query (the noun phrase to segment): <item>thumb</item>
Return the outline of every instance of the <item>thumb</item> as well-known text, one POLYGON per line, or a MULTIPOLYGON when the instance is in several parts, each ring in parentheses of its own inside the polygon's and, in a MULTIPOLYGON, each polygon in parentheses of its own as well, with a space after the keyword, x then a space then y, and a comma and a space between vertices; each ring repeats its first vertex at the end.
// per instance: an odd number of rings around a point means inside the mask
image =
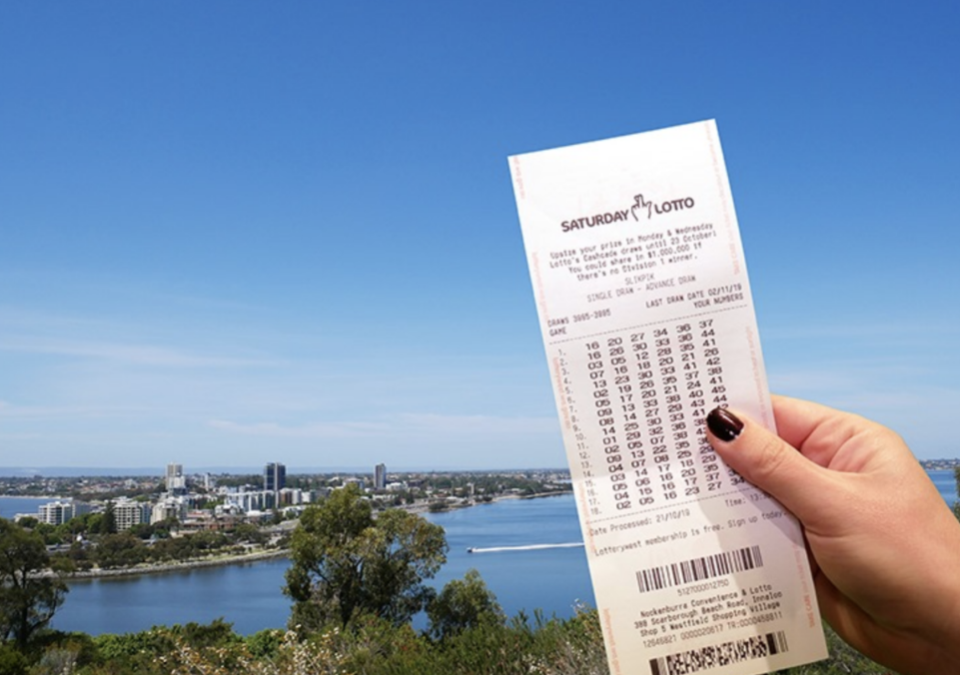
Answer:
POLYGON ((739 417, 731 410, 724 408, 716 408, 707 415, 708 439, 715 450, 729 467, 733 469, 748 481, 771 495, 804 522, 820 510, 819 496, 823 495, 829 481, 824 469, 806 458, 792 446, 775 434, 745 416, 739 417))

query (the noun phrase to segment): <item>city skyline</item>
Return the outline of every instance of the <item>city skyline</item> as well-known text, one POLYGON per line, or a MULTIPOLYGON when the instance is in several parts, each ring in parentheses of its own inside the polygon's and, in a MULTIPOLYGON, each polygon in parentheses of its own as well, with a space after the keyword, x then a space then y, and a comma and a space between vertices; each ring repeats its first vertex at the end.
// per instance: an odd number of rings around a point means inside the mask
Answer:
POLYGON ((920 459, 960 456, 950 420, 960 401, 958 266, 960 191, 960 90, 951 85, 960 56, 960 4, 878 2, 870 6, 669 4, 560 7, 545 3, 441 7, 416 0, 403 6, 325 5, 293 0, 282 9, 216 0, 205 3, 91 6, 60 2, 0 5, 0 86, 6 101, 0 108, 0 373, 0 458, 14 468, 119 467, 162 470, 171 456, 209 467, 261 467, 274 456, 292 467, 418 467, 451 470, 565 467, 566 463, 506 161, 510 155, 716 118, 744 244, 770 386, 775 392, 813 399, 876 419, 902 434, 920 459))

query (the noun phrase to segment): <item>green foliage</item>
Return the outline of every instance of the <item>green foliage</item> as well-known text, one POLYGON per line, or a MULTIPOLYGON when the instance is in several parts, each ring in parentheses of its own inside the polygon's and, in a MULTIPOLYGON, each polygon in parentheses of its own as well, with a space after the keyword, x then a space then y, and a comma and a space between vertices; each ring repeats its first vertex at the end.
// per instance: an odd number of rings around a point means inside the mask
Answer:
POLYGON ((102 515, 103 516, 99 524, 99 534, 117 534, 117 528, 114 504, 112 500, 108 500, 105 505, 105 509, 102 515))
POLYGON ((60 545, 69 540, 69 535, 62 526, 56 526, 46 523, 38 523, 38 525, 32 530, 43 538, 44 546, 55 546, 60 545))
POLYGON ((74 517, 65 523, 72 535, 93 533, 99 531, 100 525, 103 518, 103 513, 87 513, 74 517))
POLYGON ((0 643, 0 675, 27 675, 28 661, 25 656, 18 651, 14 646, 0 643))
MULTIPOLYGON (((190 645, 197 648, 215 647, 244 642, 233 631, 233 624, 219 617, 207 625, 192 622, 185 624, 180 632, 185 642, 190 645)), ((175 633, 177 627, 173 627, 175 633)))
MULTIPOLYGON (((92 637, 84 633, 78 632, 66 632, 50 630, 45 630, 36 635, 31 647, 31 654, 41 654, 41 660, 49 651, 57 654, 56 658, 64 662, 68 662, 78 667, 94 662, 97 657, 97 649, 92 637)), ((55 673, 68 672, 62 668, 55 673)), ((56 660, 50 659, 48 663, 56 660)), ((33 671, 31 675, 37 675, 33 671)))
POLYGON ((345 664, 354 672, 362 672, 366 675, 405 675, 412 672, 421 675, 445 675, 452 673, 471 675, 608 675, 597 613, 584 611, 567 620, 554 619, 546 620, 539 614, 532 623, 524 614, 506 623, 484 621, 441 640, 432 641, 420 636, 403 636, 399 632, 390 636, 394 648, 384 652, 381 658, 360 663, 355 660, 356 649, 345 649, 346 657, 345 664))
POLYGON ((28 671, 29 675, 73 675, 83 663, 82 647, 74 643, 54 643, 44 648, 36 662, 28 671))
POLYGON ((150 675, 168 675, 171 671, 169 665, 171 659, 181 652, 188 652, 193 655, 222 653, 222 662, 238 663, 237 654, 246 654, 246 646, 243 638, 235 634, 230 623, 219 618, 206 625, 194 623, 169 627, 154 627, 146 631, 120 635, 102 635, 93 639, 95 650, 95 664, 84 670, 85 675, 116 675, 131 673, 150 675))
POLYGON ((781 671, 777 675, 848 675, 852 673, 859 675, 892 675, 892 671, 874 662, 844 642, 825 622, 824 627, 830 657, 825 660, 781 671))
POLYGON ((256 526, 249 523, 242 523, 237 525, 234 531, 235 540, 241 542, 247 542, 260 545, 264 544, 270 538, 265 532, 256 526))
POLYGON ((102 532, 103 528, 103 513, 94 513, 92 514, 88 514, 85 519, 86 525, 86 530, 83 532, 90 534, 98 534, 102 532))
POLYGON ((101 537, 95 550, 95 558, 99 566, 106 569, 124 567, 132 567, 145 561, 147 557, 146 549, 134 535, 126 532, 118 534, 106 534, 101 537))
POLYGON ((95 536, 93 540, 94 544, 86 547, 74 541, 69 551, 59 555, 72 560, 78 569, 89 569, 95 565, 105 569, 132 567, 145 563, 164 563, 197 559, 225 552, 232 553, 241 538, 263 543, 268 536, 252 525, 245 525, 231 536, 222 532, 205 531, 178 537, 169 537, 169 521, 164 521, 152 526, 135 526, 123 533, 95 536), (163 536, 148 546, 142 538, 153 535, 163 536))
POLYGON ((343 666, 346 671, 352 673, 364 673, 370 675, 377 673, 420 673, 419 667, 429 655, 430 647, 428 640, 414 631, 410 624, 397 625, 390 621, 370 615, 355 618, 350 631, 324 631, 326 638, 339 654, 343 655, 343 666))
POLYGON ((361 498, 357 486, 349 486, 333 492, 323 504, 306 509, 291 539, 292 564, 286 575, 287 582, 284 592, 296 601, 290 624, 313 631, 334 620, 344 627, 361 614, 372 614, 398 624, 404 623, 424 608, 434 592, 423 584, 423 580, 431 578, 445 561, 447 546, 442 528, 414 514, 392 509, 384 511, 374 519, 370 502, 361 498))
POLYGON ((276 629, 267 629, 258 632, 248 637, 246 641, 247 648, 251 655, 259 659, 267 659, 275 657, 284 639, 284 631, 276 629))
POLYGON ((119 636, 102 636, 96 640, 99 651, 96 662, 79 671, 83 675, 198 675, 348 675, 340 666, 342 658, 332 647, 338 637, 335 630, 299 641, 295 633, 277 630, 263 631, 245 640, 233 633, 230 624, 218 619, 208 625, 188 624, 184 626, 158 627, 138 633, 119 636))
POLYGON ((174 650, 175 643, 168 629, 155 627, 149 630, 136 633, 117 635, 103 635, 93 638, 97 649, 95 664, 87 670, 98 675, 136 673, 153 673, 153 662, 158 656, 168 654, 174 650))
POLYGON ((179 531, 180 527, 179 519, 173 516, 152 524, 154 532, 154 536, 158 538, 166 538, 170 536, 171 532, 175 532, 179 531))
POLYGON ((425 664, 424 672, 436 673, 440 671, 461 673, 465 675, 509 675, 536 672, 533 668, 534 634, 526 622, 513 621, 508 626, 484 623, 456 635, 443 643, 435 655, 436 665, 430 667, 425 664))
POLYGON ((12 638, 21 650, 25 649, 35 632, 46 626, 62 603, 68 589, 60 574, 41 576, 37 574, 48 568, 50 559, 40 534, 32 533, 5 519, 0 519, 0 639, 12 638))
POLYGON ((188 540, 195 551, 202 552, 211 551, 229 546, 233 543, 228 536, 221 532, 211 531, 200 531, 189 536, 188 540))
MULTIPOLYGON (((436 640, 415 632, 411 626, 369 614, 356 616, 347 632, 329 627, 302 635, 292 631, 266 630, 244 639, 234 633, 230 624, 218 619, 205 626, 193 623, 182 626, 158 627, 135 634, 101 636, 91 639, 78 634, 50 633, 33 643, 46 651, 35 651, 34 666, 13 648, 0 646, 0 675, 49 675, 76 672, 80 675, 312 675, 528 675, 609 675, 597 611, 580 608, 572 619, 545 618, 539 611, 531 620, 524 612, 509 621, 482 621, 436 640)), ((829 660, 778 672, 778 675, 878 675, 889 672, 850 648, 828 629, 829 660)))
POLYGON ((80 543, 74 541, 67 552, 59 552, 51 556, 51 564, 58 560, 63 560, 67 562, 63 563, 57 563, 58 565, 63 564, 68 564, 74 570, 85 570, 89 569, 94 565, 90 557, 87 548, 80 543))
POLYGON ((154 529, 152 525, 145 523, 140 523, 132 526, 127 530, 127 532, 141 540, 149 540, 153 535, 154 529))
POLYGON ((534 672, 559 675, 564 674, 594 673, 607 675, 608 671, 607 661, 599 618, 598 611, 581 606, 577 608, 575 616, 565 621, 551 620, 545 623, 541 622, 539 628, 535 631, 534 672))
POLYGON ((193 555, 194 551, 189 537, 178 537, 165 539, 155 542, 151 548, 151 558, 156 562, 165 562, 186 559, 193 555))
POLYGON ((428 604, 427 613, 430 625, 429 631, 432 636, 438 639, 444 639, 485 622, 502 624, 505 619, 503 612, 494 595, 488 588, 476 570, 469 569, 463 580, 453 580, 447 583, 437 597, 428 604))

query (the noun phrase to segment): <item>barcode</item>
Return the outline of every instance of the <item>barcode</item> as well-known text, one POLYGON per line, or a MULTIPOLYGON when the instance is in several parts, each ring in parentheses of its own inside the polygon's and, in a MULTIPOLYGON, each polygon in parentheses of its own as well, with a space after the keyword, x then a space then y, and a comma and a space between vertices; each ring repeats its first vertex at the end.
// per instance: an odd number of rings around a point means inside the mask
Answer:
POLYGON ((636 572, 640 593, 653 591, 739 572, 764 566, 759 546, 752 546, 733 551, 723 552, 708 556, 643 570, 636 572))
POLYGON ((650 668, 652 675, 684 675, 708 668, 720 667, 748 660, 760 658, 789 651, 784 631, 780 631, 760 636, 756 636, 695 650, 692 650, 650 660, 650 668))

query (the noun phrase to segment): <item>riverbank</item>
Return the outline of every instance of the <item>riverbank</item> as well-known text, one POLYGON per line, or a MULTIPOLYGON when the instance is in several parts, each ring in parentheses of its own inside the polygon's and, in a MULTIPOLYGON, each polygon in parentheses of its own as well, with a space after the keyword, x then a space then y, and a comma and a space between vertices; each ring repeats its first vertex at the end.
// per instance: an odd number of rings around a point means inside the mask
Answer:
POLYGON ((67 581, 135 576, 182 571, 193 569, 241 564, 286 557, 290 554, 288 549, 274 549, 234 555, 226 555, 192 560, 153 564, 143 564, 131 567, 104 569, 99 568, 74 572, 66 577, 67 581))
MULTIPOLYGON (((286 557, 290 554, 288 549, 273 549, 240 554, 219 556, 192 560, 153 564, 141 564, 131 567, 103 569, 98 568, 74 572, 67 576, 67 581, 125 577, 158 574, 202 568, 241 564, 286 557)), ((527 500, 540 498, 561 496, 571 494, 569 491, 554 491, 527 495, 512 494, 495 496, 490 502, 477 502, 450 505, 449 511, 513 500, 527 500)), ((429 504, 422 502, 398 507, 412 513, 422 514, 429 512, 429 504)))
POLYGON ((394 507, 411 513, 419 514, 430 513, 440 513, 462 509, 493 504, 504 501, 517 500, 525 500, 568 495, 572 494, 572 490, 559 490, 557 491, 544 492, 529 494, 503 494, 492 497, 489 501, 476 501, 465 503, 458 502, 448 504, 445 508, 438 511, 431 511, 431 507, 430 502, 423 501, 412 504, 406 504, 394 507))

